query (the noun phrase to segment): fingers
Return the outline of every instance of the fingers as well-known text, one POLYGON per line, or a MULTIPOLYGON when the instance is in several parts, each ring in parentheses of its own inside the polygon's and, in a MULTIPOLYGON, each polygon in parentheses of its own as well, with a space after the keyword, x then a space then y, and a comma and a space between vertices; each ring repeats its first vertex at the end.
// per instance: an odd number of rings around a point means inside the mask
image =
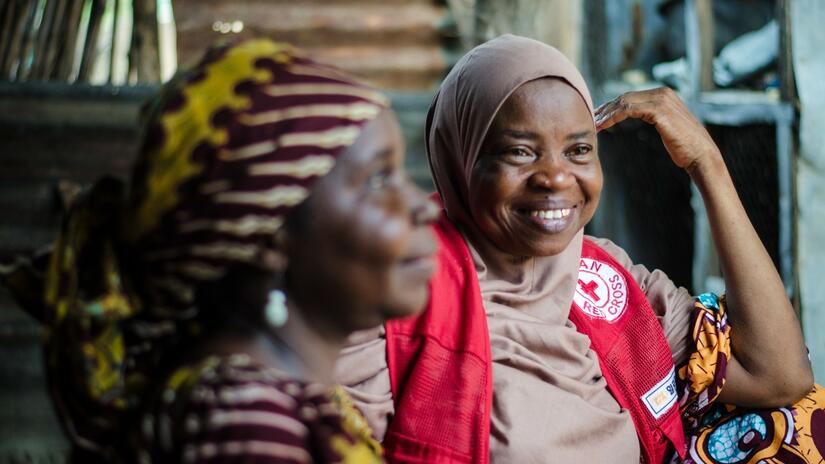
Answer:
POLYGON ((605 130, 621 122, 629 117, 626 109, 622 109, 622 104, 616 99, 599 107, 594 114, 596 130, 599 131, 605 130))
POLYGON ((595 122, 597 131, 605 130, 628 118, 640 119, 655 126, 663 115, 676 109, 680 106, 684 106, 675 92, 666 87, 653 89, 626 93, 600 106, 594 113, 595 122))
POLYGON ((718 149, 702 123, 693 115, 675 92, 668 88, 658 88, 649 90, 625 93, 619 97, 600 106, 594 113, 596 129, 600 131, 607 129, 627 119, 640 119, 654 126, 671 158, 681 168, 694 164, 697 159, 706 155, 717 156, 718 149))

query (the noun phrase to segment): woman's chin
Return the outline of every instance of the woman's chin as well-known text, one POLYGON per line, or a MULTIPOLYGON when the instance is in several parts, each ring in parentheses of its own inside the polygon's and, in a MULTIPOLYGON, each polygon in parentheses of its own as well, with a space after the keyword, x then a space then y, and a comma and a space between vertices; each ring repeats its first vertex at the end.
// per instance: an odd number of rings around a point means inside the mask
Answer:
POLYGON ((422 312, 426 307, 429 302, 429 286, 423 286, 415 288, 407 288, 403 291, 397 294, 391 303, 385 306, 382 312, 384 322, 391 319, 412 317, 422 312))

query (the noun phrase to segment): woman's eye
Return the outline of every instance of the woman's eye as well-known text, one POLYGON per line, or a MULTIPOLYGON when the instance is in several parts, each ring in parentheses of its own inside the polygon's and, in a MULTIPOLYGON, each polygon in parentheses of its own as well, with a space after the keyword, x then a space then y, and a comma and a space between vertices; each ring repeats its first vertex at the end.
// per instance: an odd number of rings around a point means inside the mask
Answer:
POLYGON ((504 151, 503 156, 508 160, 516 162, 526 162, 530 160, 534 157, 534 153, 530 150, 526 148, 520 147, 514 147, 508 149, 504 151))
POLYGON ((592 147, 591 147, 587 145, 580 145, 573 147, 573 148, 570 152, 571 155, 575 157, 580 157, 588 154, 592 151, 592 147))
POLYGON ((379 190, 384 188, 390 183, 391 177, 391 172, 388 170, 382 170, 374 173, 368 178, 367 183, 368 188, 372 190, 379 190))

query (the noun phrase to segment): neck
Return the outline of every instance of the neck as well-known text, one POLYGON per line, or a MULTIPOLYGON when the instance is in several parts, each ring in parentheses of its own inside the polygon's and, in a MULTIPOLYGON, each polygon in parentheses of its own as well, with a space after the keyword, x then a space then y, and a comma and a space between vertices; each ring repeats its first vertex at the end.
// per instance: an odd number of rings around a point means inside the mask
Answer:
MULTIPOLYGON (((190 352, 192 356, 199 357, 205 354, 218 355, 246 354, 262 365, 275 368, 284 372, 291 377, 313 382, 330 383, 334 365, 344 344, 346 336, 318 329, 324 324, 312 324, 300 309, 288 301, 288 316, 286 322, 281 327, 273 327, 264 322, 256 323, 229 316, 218 326, 213 327, 190 352)), ((234 314, 233 310, 225 314, 234 314)))
POLYGON ((528 256, 510 254, 500 249, 478 230, 474 227, 465 227, 454 222, 463 236, 471 251, 478 271, 481 264, 487 277, 501 279, 507 281, 517 281, 525 278, 525 274, 532 269, 535 258, 528 256))
POLYGON ((275 343, 279 342, 293 355, 296 366, 301 372, 295 372, 305 379, 325 383, 331 383, 333 367, 343 347, 346 336, 330 330, 323 330, 323 324, 314 321, 288 300, 289 315, 284 326, 269 329, 275 343))

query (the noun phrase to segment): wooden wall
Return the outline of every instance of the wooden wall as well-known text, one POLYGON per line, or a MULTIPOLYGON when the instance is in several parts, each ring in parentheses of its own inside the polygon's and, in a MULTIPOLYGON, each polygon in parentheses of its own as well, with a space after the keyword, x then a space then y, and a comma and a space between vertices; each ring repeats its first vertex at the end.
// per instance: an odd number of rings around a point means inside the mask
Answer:
POLYGON ((218 41, 263 36, 286 41, 305 48, 316 57, 360 76, 373 85, 386 90, 427 91, 436 87, 447 67, 447 60, 442 50, 442 39, 439 28, 446 11, 433 0, 309 0, 299 1, 277 0, 176 0, 174 4, 179 62, 185 64, 201 55, 205 45, 218 41))

